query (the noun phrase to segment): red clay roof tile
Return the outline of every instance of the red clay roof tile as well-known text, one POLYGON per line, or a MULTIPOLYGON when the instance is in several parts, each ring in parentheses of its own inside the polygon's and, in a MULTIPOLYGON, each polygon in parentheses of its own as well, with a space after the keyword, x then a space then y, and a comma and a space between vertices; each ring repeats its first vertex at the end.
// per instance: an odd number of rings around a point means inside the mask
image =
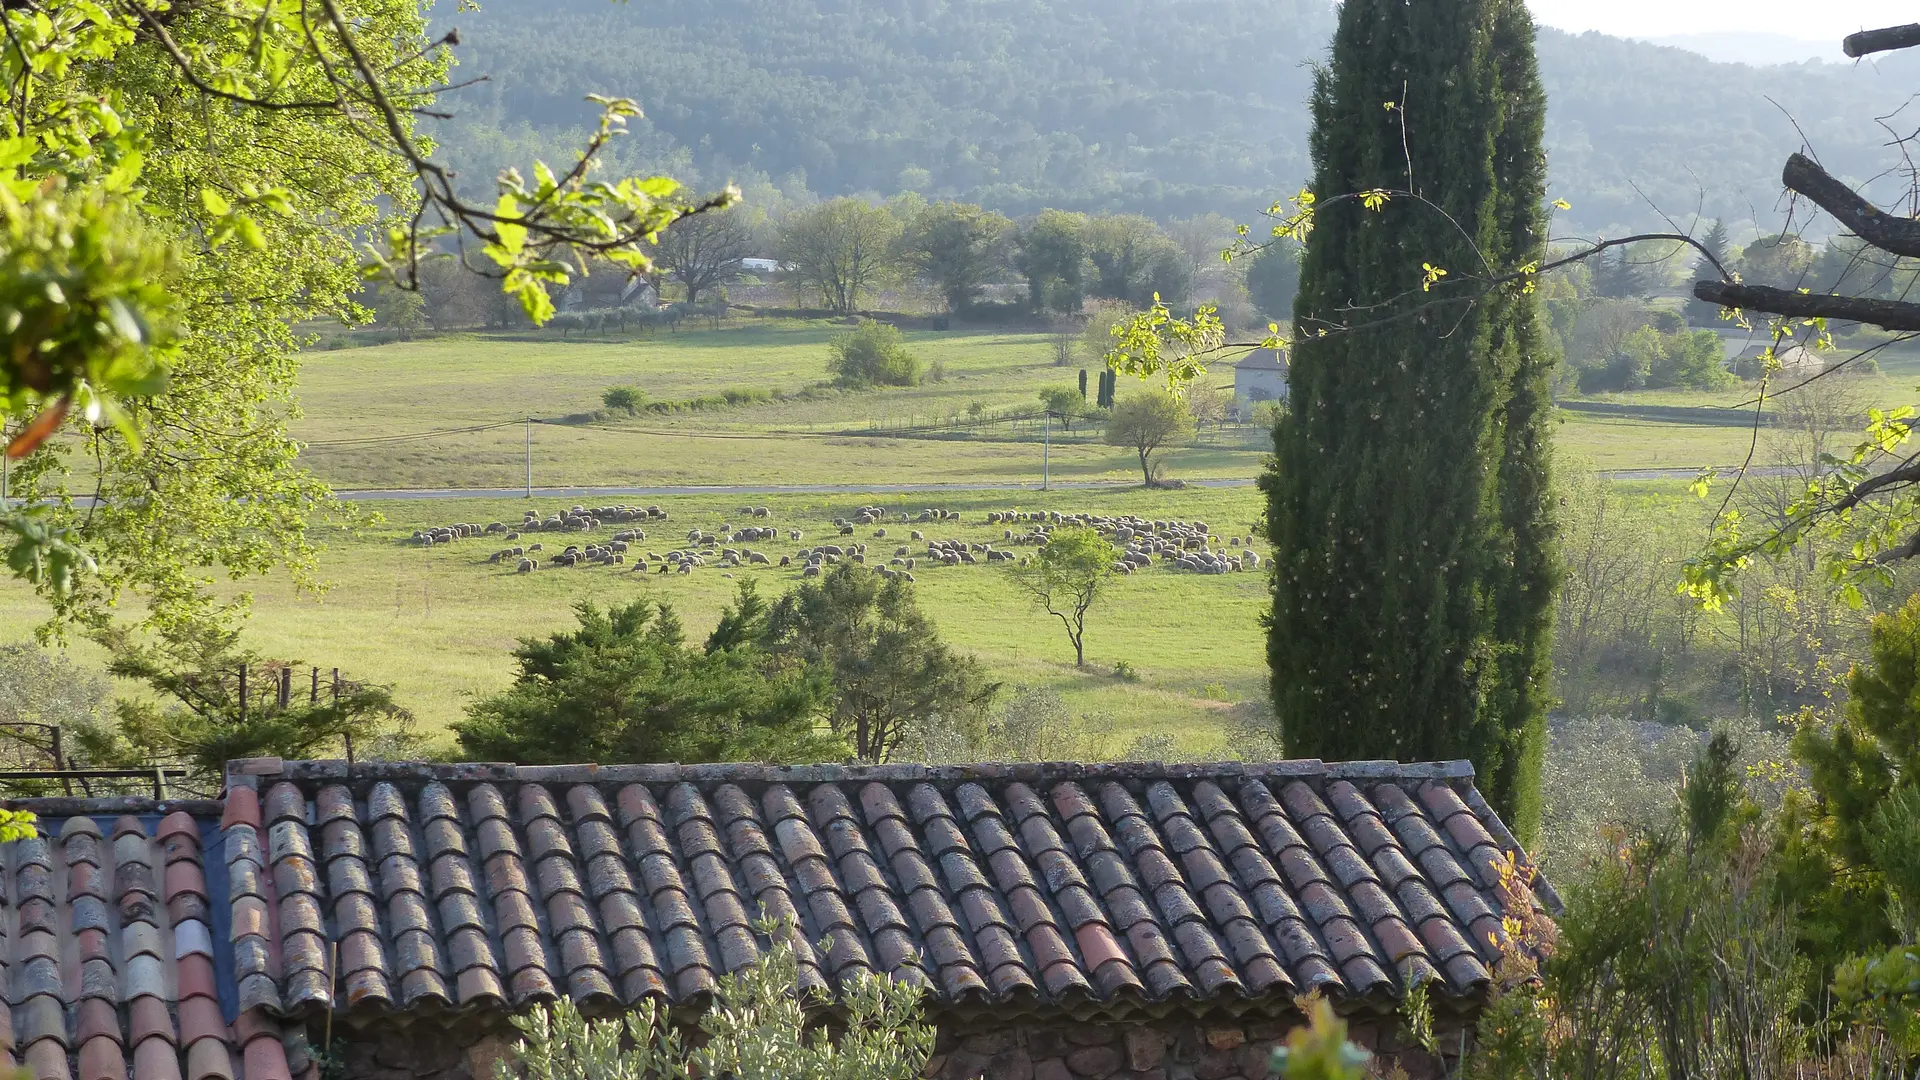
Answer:
POLYGON ((179 1050, 170 1042, 163 1039, 153 1039, 136 1044, 133 1054, 133 1076, 138 1080, 181 1080, 182 1075, 179 1050))
POLYGON ((258 794, 252 787, 235 787, 227 792, 224 812, 221 819, 221 829, 226 830, 238 825, 247 825, 257 829, 261 824, 261 815, 258 794))

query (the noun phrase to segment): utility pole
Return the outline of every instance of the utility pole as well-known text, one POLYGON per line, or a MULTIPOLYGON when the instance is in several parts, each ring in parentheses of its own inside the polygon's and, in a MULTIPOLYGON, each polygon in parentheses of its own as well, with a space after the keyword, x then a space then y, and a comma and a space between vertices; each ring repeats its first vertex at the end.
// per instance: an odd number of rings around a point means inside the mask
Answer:
POLYGON ((531 431, 532 417, 527 417, 525 421, 525 457, 526 479, 526 498, 530 500, 533 496, 533 469, 531 451, 531 431))
POLYGON ((1049 484, 1050 458, 1050 432, 1051 410, 1046 410, 1045 415, 1045 427, 1043 437, 1043 476, 1042 491, 1048 490, 1049 484))

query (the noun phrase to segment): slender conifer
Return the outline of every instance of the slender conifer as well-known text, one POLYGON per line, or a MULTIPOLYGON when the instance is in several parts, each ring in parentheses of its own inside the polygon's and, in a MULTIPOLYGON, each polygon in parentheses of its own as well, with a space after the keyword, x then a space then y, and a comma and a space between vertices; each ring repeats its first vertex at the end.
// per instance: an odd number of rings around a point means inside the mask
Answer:
POLYGON ((1488 291, 1483 280, 1541 260, 1545 244, 1544 100, 1533 56, 1533 26, 1522 0, 1345 0, 1329 63, 1315 77, 1312 146, 1318 207, 1303 259, 1291 369, 1291 408, 1275 431, 1275 462, 1263 480, 1276 559, 1269 650, 1275 708, 1288 753, 1330 759, 1473 759, 1482 789, 1523 835, 1536 825, 1557 556, 1548 488, 1549 344, 1535 297, 1518 286, 1488 291), (1393 193, 1386 202, 1336 196, 1382 189, 1393 193))

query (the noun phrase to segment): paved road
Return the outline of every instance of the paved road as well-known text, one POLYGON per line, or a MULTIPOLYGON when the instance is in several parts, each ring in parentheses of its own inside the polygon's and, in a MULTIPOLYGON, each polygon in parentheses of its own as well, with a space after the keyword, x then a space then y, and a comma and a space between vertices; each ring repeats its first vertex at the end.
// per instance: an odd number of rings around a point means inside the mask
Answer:
MULTIPOLYGON (((643 499, 664 496, 850 496, 950 492, 1038 492, 1040 484, 1007 484, 1001 481, 978 484, 691 484, 645 488, 534 488, 534 499, 563 500, 609 496, 638 496, 643 499)), ((389 502, 393 500, 509 500, 526 497, 526 488, 371 488, 333 493, 350 502, 389 502)), ((1612 480, 1691 480, 1699 474, 1699 469, 1608 469, 1600 475, 1612 480)), ((1052 491, 1137 489, 1133 480, 1055 480, 1052 491)), ((1254 479, 1186 480, 1191 488, 1251 488, 1254 479)), ((1779 469, 1753 469, 1750 475, 1770 475, 1779 469)))
MULTIPOLYGON (((536 487, 532 494, 539 498, 653 497, 701 494, 744 495, 820 494, 877 494, 1006 491, 1038 492, 1042 489, 1035 483, 978 482, 974 483, 816 484, 536 487)), ((438 489, 372 489, 336 491, 337 498, 349 501, 391 501, 447 499, 507 499, 527 496, 525 487, 508 488, 438 489)), ((1621 480, 1691 479, 1699 473, 1697 468, 1652 468, 1602 471, 1604 477, 1621 480)), ((1109 490, 1139 487, 1130 481, 1063 481, 1050 484, 1051 490, 1109 490)), ((1237 488, 1253 486, 1253 478, 1187 479, 1187 486, 1205 488, 1237 488)), ((1755 469, 1753 475, 1764 475, 1777 470, 1755 469)))

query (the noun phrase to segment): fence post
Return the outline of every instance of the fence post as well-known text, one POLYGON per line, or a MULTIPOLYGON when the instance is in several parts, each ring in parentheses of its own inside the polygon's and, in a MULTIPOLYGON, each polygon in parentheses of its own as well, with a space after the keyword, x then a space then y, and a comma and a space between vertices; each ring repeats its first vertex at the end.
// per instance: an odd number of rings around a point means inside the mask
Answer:
POLYGON ((248 665, 242 664, 239 668, 239 718, 242 723, 247 719, 248 701, 248 665))
POLYGON ((154 769, 154 788, 156 801, 164 801, 166 797, 165 770, 163 766, 156 765, 154 769))
MULTIPOLYGON (((62 726, 54 724, 51 729, 52 753, 55 769, 63 772, 67 771, 64 759, 62 726)), ((72 778, 62 777, 63 792, 68 797, 73 797, 72 778)))
POLYGON ((318 685, 319 671, 316 665, 311 670, 310 705, 317 705, 318 699, 318 685))
POLYGON ((291 698, 291 666, 281 668, 278 692, 278 703, 280 708, 284 710, 290 706, 291 698))

